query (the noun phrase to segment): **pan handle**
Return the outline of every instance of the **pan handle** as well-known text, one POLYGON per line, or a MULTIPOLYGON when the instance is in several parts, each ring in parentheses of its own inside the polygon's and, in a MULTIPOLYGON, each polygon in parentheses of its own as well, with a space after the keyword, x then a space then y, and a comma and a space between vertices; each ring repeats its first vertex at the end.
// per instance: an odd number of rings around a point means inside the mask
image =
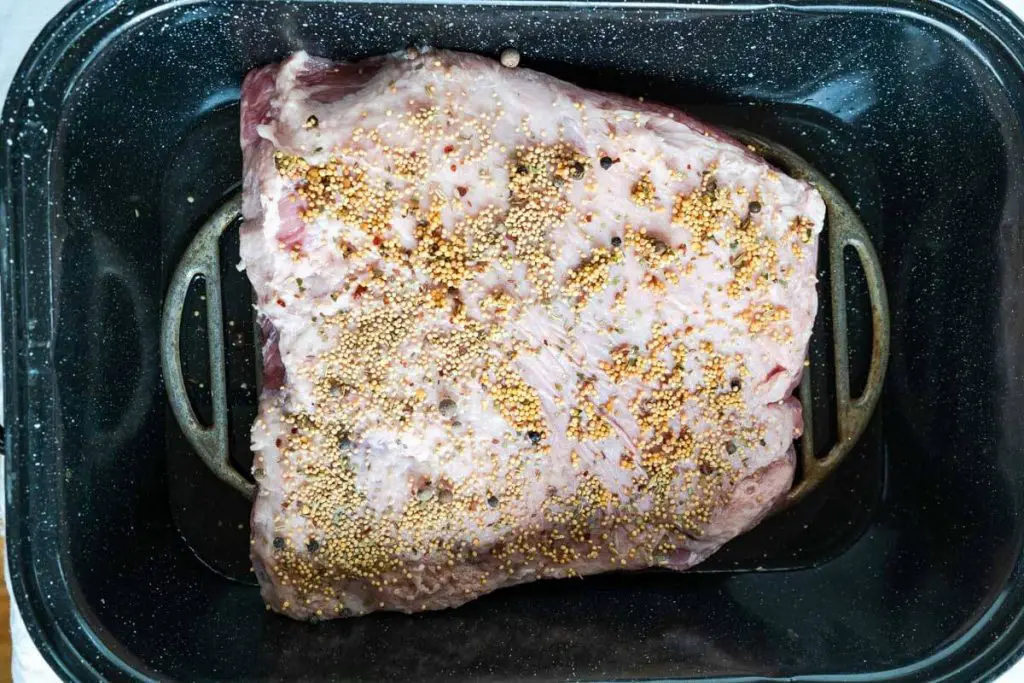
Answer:
POLYGON ((173 411, 186 437, 199 456, 217 477, 251 500, 255 497, 255 487, 235 469, 230 461, 223 319, 221 296, 219 242, 221 235, 241 215, 241 197, 237 195, 222 206, 200 230, 186 251, 173 276, 165 299, 161 331, 161 358, 168 396, 173 411), (206 279, 206 306, 210 361, 210 379, 213 408, 213 425, 207 426, 200 422, 188 396, 182 369, 179 336, 186 296, 191 284, 198 276, 206 279))
POLYGON ((888 301, 880 262, 864 227, 852 209, 833 186, 822 179, 814 180, 826 203, 828 212, 830 273, 833 322, 833 337, 838 435, 835 443, 824 458, 816 457, 813 439, 811 372, 803 373, 800 390, 805 426, 801 447, 802 480, 787 494, 782 506, 788 506, 800 500, 832 473, 854 446, 865 430, 881 395, 889 353, 890 335, 888 301), (872 313, 872 355, 866 384, 861 396, 854 398, 850 395, 849 353, 844 255, 847 247, 854 248, 865 272, 872 313))

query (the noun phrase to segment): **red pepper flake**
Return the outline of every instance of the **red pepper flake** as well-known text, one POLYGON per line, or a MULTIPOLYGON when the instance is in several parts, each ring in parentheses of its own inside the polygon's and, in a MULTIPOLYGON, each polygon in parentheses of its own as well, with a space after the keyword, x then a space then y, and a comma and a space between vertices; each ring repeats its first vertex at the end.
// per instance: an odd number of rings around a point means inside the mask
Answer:
POLYGON ((383 238, 379 235, 375 235, 373 238, 372 242, 374 246, 378 246, 379 247, 383 242, 383 238))
POLYGON ((460 197, 464 197, 467 193, 469 189, 464 186, 458 186, 456 189, 460 196, 460 197))
POLYGON ((449 144, 445 146, 443 150, 445 154, 449 154, 453 152, 455 148, 454 145, 449 144))
POLYGON ((275 443, 276 447, 280 448, 282 445, 282 440, 281 438, 277 438, 275 441, 275 443))
POLYGON ((367 289, 364 285, 360 284, 355 289, 353 294, 353 298, 356 299, 360 298, 367 290, 367 289))
POLYGON ((457 165, 455 164, 451 164, 450 169, 453 173, 454 172, 457 170, 457 165))
POLYGON ((286 307, 286 303, 283 299, 279 298, 275 302, 281 307, 286 307))

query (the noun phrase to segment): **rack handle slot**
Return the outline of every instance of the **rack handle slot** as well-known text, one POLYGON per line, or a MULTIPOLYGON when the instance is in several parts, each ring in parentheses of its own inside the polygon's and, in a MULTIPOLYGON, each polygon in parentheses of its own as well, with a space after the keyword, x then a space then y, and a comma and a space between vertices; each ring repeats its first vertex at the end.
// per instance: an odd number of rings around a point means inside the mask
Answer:
POLYGON ((187 249, 172 278, 164 304, 161 329, 161 360, 170 404, 183 433, 198 455, 217 477, 251 500, 255 497, 255 486, 236 470, 230 459, 224 337, 220 269, 219 242, 222 235, 241 215, 241 196, 236 195, 221 207, 202 227, 187 249), (181 360, 180 331, 186 296, 190 286, 197 277, 205 277, 207 325, 210 363, 210 380, 213 409, 213 425, 207 426, 201 423, 187 394, 181 360))

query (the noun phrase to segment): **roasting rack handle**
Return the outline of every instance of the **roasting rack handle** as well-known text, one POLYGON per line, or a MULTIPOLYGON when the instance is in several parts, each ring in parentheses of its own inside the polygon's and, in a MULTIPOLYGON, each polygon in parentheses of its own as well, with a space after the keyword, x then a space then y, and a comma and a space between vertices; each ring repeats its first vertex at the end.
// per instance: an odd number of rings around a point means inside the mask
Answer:
POLYGON ((861 224, 855 219, 839 222, 830 240, 832 278, 845 285, 832 287, 833 300, 834 342, 836 353, 836 374, 839 441, 832 449, 829 458, 846 444, 857 440, 865 429, 881 393, 889 345, 888 306, 878 257, 861 224), (871 302, 873 333, 871 362, 865 389, 859 397, 851 398, 850 388, 845 279, 844 251, 847 247, 854 248, 864 268, 871 302))
POLYGON ((220 270, 219 241, 225 230, 237 220, 241 213, 241 197, 237 195, 221 207, 200 230, 186 251, 173 276, 165 299, 161 332, 161 361, 171 407, 187 439, 199 456, 217 477, 250 499, 255 497, 255 486, 239 473, 230 460, 224 336, 220 270), (208 426, 200 421, 188 396, 181 362, 180 331, 187 294, 192 283, 198 277, 205 278, 207 326, 210 362, 210 381, 214 423, 208 426))
POLYGON ((889 354, 890 334, 888 301, 880 262, 864 226, 853 210, 834 187, 820 175, 812 180, 825 200, 827 208, 829 261, 833 323, 833 341, 838 435, 835 443, 823 458, 817 457, 813 440, 813 409, 811 373, 804 372, 800 389, 805 426, 801 447, 802 480, 788 493, 783 505, 788 506, 800 500, 830 475, 853 448, 866 429, 881 395, 889 354), (872 352, 866 385, 860 396, 851 397, 848 328, 846 294, 845 251, 848 246, 854 249, 862 265, 867 283, 872 315, 872 352))
POLYGON ((803 372, 799 389, 804 425, 800 457, 802 477, 779 503, 778 509, 787 508, 802 499, 821 484, 839 465, 865 431, 881 395, 889 355, 890 327, 888 300, 880 262, 865 228, 854 210, 827 178, 792 150, 758 135, 738 129, 727 129, 728 133, 792 176, 810 183, 818 189, 825 203, 833 322, 833 338, 838 434, 835 443, 824 457, 818 459, 813 438, 813 390, 811 372, 803 372), (854 248, 865 272, 872 313, 872 353, 866 386, 859 397, 850 397, 849 352, 844 254, 847 247, 854 248))

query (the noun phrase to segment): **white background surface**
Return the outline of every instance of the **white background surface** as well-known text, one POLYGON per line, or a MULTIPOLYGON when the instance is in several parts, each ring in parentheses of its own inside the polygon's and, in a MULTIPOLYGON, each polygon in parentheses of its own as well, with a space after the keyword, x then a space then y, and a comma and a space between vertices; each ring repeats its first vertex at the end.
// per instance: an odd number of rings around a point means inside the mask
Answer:
MULTIPOLYGON (((25 52, 44 25, 65 4, 65 0, 0 0, 0 103, 4 100, 11 80, 25 52)), ((46 666, 25 633, 13 599, 11 613, 14 660, 12 664, 16 683, 45 683, 56 679, 46 666)), ((999 683, 1024 683, 1024 661, 1001 678, 999 683)), ((1015 10, 1019 14, 1024 15, 1024 0, 1004 0, 1004 4, 1015 10)))

